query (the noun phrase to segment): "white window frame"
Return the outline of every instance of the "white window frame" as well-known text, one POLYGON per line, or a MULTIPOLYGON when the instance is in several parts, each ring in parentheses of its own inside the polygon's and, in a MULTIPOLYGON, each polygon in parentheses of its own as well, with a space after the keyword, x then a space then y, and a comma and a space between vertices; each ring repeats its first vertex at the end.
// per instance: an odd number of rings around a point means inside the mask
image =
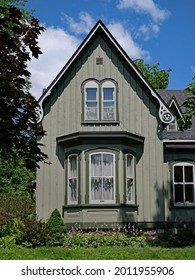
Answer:
POLYGON ((190 163, 186 162, 180 162, 182 163, 177 163, 173 165, 172 169, 173 173, 173 201, 175 206, 191 206, 195 205, 195 180, 194 165, 190 163), (176 185, 181 185, 183 189, 183 192, 184 202, 175 202, 176 185), (193 182, 186 182, 185 180, 185 176, 184 172, 185 168, 184 167, 186 166, 191 166, 193 171, 193 182), (186 201, 185 196, 185 186, 188 185, 192 185, 193 187, 193 202, 186 201), (183 182, 176 182, 175 179, 175 175, 174 168, 178 166, 181 166, 182 168, 183 178, 183 182))
MULTIPOLYGON (((115 197, 116 187, 115 182, 116 172, 115 159, 115 155, 114 153, 106 152, 94 152, 89 155, 89 200, 90 204, 114 204, 115 202, 115 197), (91 171, 91 159, 93 155, 99 155, 100 153, 101 157, 105 154, 108 155, 112 155, 113 159, 113 175, 111 176, 103 176, 103 171, 101 177, 102 177, 102 181, 104 177, 109 178, 113 178, 113 199, 111 200, 104 200, 103 197, 103 191, 102 194, 102 199, 100 200, 92 200, 92 195, 91 178, 92 178, 91 171)), ((103 170, 103 165, 102 168, 101 166, 102 170, 103 170)), ((103 186, 102 187, 103 189, 103 186)))
POLYGON ((78 155, 76 154, 72 154, 68 156, 68 164, 67 181, 67 204, 70 205, 74 205, 78 204, 78 155), (71 200, 71 190, 69 186, 70 184, 70 180, 74 180, 72 179, 76 180, 76 200, 71 200), (73 157, 77 158, 76 159, 76 176, 72 177, 70 174, 70 159, 73 157))
POLYGON ((131 154, 129 153, 125 155, 125 166, 126 182, 126 203, 129 204, 134 204, 135 202, 135 157, 131 154), (129 180, 132 180, 131 193, 131 198, 129 201, 128 196, 128 184, 129 180), (131 157, 131 163, 129 173, 128 170, 128 157, 131 157))
POLYGON ((108 81, 103 82, 101 86, 101 94, 102 92, 101 97, 101 119, 104 121, 115 121, 116 119, 116 88, 115 84, 111 81, 108 80, 108 81), (114 103, 113 108, 114 118, 110 119, 111 118, 104 118, 104 107, 105 109, 104 104, 106 102, 112 102, 114 103), (113 88, 113 98, 112 100, 108 100, 104 99, 104 93, 103 89, 105 88, 113 88))
POLYGON ((85 121, 98 121, 99 119, 99 86, 97 82, 93 81, 89 81, 85 84, 84 89, 84 117, 85 121), (97 118, 91 119, 87 117, 87 102, 90 103, 90 102, 93 103, 97 102, 97 118), (88 100, 87 97, 87 89, 91 89, 89 88, 96 88, 96 100, 88 100))
POLYGON ((111 122, 116 121, 116 85, 113 80, 109 80, 109 79, 102 82, 98 82, 92 79, 87 81, 84 86, 84 121, 87 122, 94 122, 98 121, 107 122, 111 122), (91 103, 89 102, 93 103, 93 102, 97 104, 97 117, 91 118, 87 115, 88 108, 87 103, 91 103), (113 102, 113 107, 111 106, 109 107, 113 108, 112 113, 115 116, 112 118, 105 118, 104 113, 104 104, 107 102, 113 102), (113 90, 113 99, 111 100, 104 100, 104 94, 103 89, 105 88, 112 88, 113 90), (96 100, 88 100, 87 97, 87 89, 89 89, 96 88, 96 100))

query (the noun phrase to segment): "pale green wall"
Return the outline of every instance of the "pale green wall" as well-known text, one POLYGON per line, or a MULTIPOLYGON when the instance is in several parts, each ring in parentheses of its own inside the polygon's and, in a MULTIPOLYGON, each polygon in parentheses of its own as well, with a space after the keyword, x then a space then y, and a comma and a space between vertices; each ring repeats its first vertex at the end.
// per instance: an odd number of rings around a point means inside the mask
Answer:
MULTIPOLYGON (((123 65, 120 60, 108 45, 100 39, 93 41, 93 44, 78 63, 73 63, 71 70, 67 72, 59 82, 59 86, 57 90, 54 88, 51 97, 46 98, 44 103, 45 109, 45 115, 42 122, 47 134, 41 141, 45 146, 43 149, 49 156, 48 161, 52 164, 45 164, 41 163, 37 173, 37 210, 39 218, 48 218, 54 208, 58 208, 61 212, 64 204, 65 188, 64 150, 57 146, 56 138, 76 132, 81 131, 127 131, 145 137, 143 154, 136 166, 136 179, 137 201, 139 207, 137 221, 164 221, 163 186, 163 182, 166 181, 166 167, 163 167, 163 157, 162 130, 158 115, 158 104, 154 98, 145 92, 144 86, 139 86, 140 81, 136 81, 132 72, 123 65), (94 78, 100 80, 107 78, 113 78, 118 84, 118 99, 119 125, 81 125, 82 107, 82 100, 81 85, 87 78, 94 78), (98 56, 103 57, 104 61, 103 65, 96 65, 95 61, 98 56)), ((85 177, 86 172, 84 164, 82 164, 82 185, 86 186, 85 177)), ((123 170, 122 161, 119 162, 119 178, 123 178, 123 170)), ((84 162, 84 151, 80 158, 84 162)), ((123 189, 121 188, 120 193, 123 198, 123 189)), ((84 196, 81 201, 84 203, 84 196)))

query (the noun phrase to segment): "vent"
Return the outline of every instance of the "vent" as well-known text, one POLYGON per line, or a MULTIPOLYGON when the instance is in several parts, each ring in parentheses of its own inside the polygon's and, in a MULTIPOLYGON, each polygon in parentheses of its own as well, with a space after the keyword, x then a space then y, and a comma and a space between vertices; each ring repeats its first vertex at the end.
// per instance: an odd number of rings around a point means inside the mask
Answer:
POLYGON ((96 65, 103 65, 103 57, 97 57, 96 60, 96 65))

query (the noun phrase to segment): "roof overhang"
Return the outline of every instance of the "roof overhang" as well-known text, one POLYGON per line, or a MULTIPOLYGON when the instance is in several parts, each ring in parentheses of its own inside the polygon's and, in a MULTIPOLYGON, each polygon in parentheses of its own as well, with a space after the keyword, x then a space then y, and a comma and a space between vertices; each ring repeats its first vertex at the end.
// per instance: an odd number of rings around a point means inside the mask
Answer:
POLYGON ((161 121, 165 124, 168 124, 174 120, 174 116, 172 115, 171 111, 167 105, 163 100, 158 94, 155 89, 151 86, 142 74, 138 69, 134 63, 112 35, 106 27, 101 20, 99 20, 85 39, 60 72, 49 86, 44 92, 38 101, 39 105, 36 112, 38 117, 37 122, 41 121, 43 117, 43 102, 51 93, 52 88, 56 85, 61 78, 73 62, 79 55, 93 36, 99 30, 103 31, 113 44, 126 61, 146 86, 153 97, 158 101, 159 105, 159 117, 161 121))
POLYGON ((164 148, 167 150, 176 150, 174 149, 181 150, 188 150, 192 149, 190 150, 195 150, 195 140, 163 140, 164 148))
POLYGON ((91 131, 88 131, 84 132, 78 132, 63 136, 57 137, 57 143, 60 145, 66 145, 66 146, 87 143, 96 143, 98 144, 108 142, 106 143, 111 143, 130 142, 135 144, 136 145, 143 144, 145 139, 143 136, 136 135, 132 133, 128 132, 120 131, 109 131, 111 132, 105 131, 96 131, 98 132, 91 131))

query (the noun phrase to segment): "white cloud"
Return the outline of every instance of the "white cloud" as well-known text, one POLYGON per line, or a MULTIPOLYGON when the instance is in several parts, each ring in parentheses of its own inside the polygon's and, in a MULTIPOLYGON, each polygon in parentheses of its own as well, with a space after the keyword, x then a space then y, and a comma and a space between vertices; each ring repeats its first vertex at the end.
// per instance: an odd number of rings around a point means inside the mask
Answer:
MULTIPOLYGON (((31 73, 31 79, 32 85, 31 92, 37 99, 41 96, 43 88, 47 88, 78 47, 80 45, 80 41, 78 38, 79 35, 75 36, 71 35, 64 30, 60 28, 48 27, 45 32, 42 33, 39 38, 39 45, 43 53, 38 60, 33 58, 29 65, 29 70, 31 73)), ((108 24, 108 28, 118 42, 122 47, 128 54, 132 59, 142 58, 146 61, 150 61, 150 56, 149 52, 143 49, 137 44, 134 41, 132 37, 123 26, 121 23, 108 24)), ((83 23, 81 21, 81 25, 79 28, 79 23, 77 23, 77 31, 82 30, 83 23)), ((87 29, 89 28, 89 24, 87 29)))
POLYGON ((52 81, 56 76, 76 49, 81 42, 75 37, 70 35, 60 28, 49 27, 46 31, 41 34, 39 38, 39 45, 43 53, 38 59, 33 59, 29 64, 29 70, 31 73, 31 80, 32 86, 31 91, 32 95, 38 99, 42 93, 43 88, 47 88, 52 81))
POLYGON ((119 0, 119 4, 116 6, 120 9, 132 9, 139 13, 149 14, 155 22, 159 21, 160 20, 162 21, 166 19, 170 14, 170 13, 168 10, 164 9, 160 9, 158 5, 153 2, 155 1, 151 0, 119 0))
POLYGON ((83 12, 80 13, 79 16, 80 21, 78 22, 77 22, 71 17, 65 14, 63 14, 63 16, 69 25, 70 28, 72 32, 74 32, 76 34, 81 34, 88 33, 92 28, 95 24, 95 22, 93 18, 88 13, 83 11, 83 12))
POLYGON ((141 25, 137 32, 137 37, 143 36, 142 37, 146 40, 147 40, 154 36, 155 36, 160 32, 160 28, 157 24, 153 23, 148 24, 150 25, 145 24, 141 25))
POLYGON ((122 25, 121 23, 115 23, 113 24, 109 24, 108 27, 109 31, 110 31, 121 46, 127 53, 130 57, 131 59, 142 58, 146 61, 148 61, 150 60, 150 56, 149 52, 143 49, 134 41, 132 37, 126 30, 122 25))

